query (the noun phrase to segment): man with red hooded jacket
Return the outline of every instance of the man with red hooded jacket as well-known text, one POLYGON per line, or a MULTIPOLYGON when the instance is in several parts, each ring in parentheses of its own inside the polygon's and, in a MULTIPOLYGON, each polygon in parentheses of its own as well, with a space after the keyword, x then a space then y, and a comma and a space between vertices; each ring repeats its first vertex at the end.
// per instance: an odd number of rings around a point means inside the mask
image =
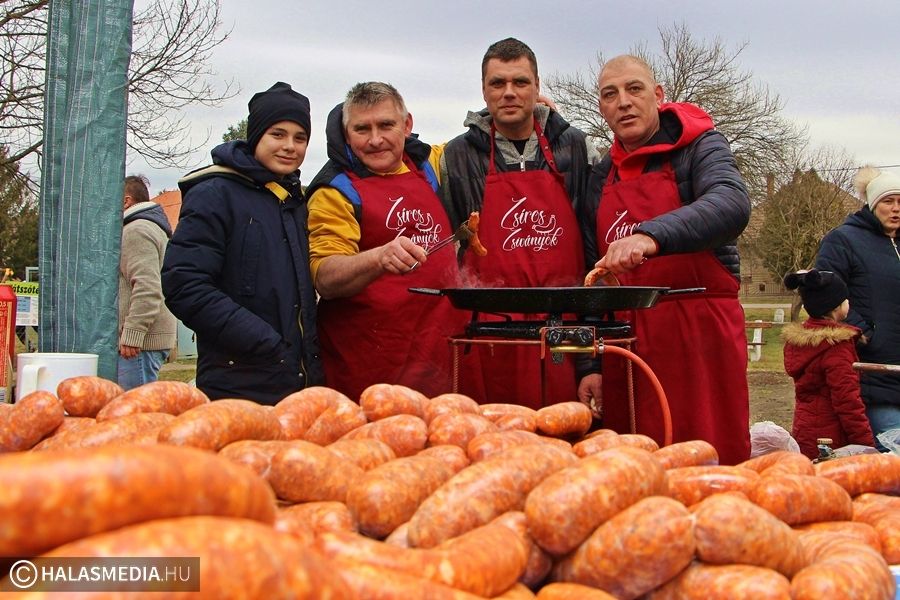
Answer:
MULTIPOLYGON (((705 292, 666 296, 652 308, 633 311, 630 317, 637 339, 634 348, 656 374, 667 396, 672 419, 673 442, 702 438, 716 447, 722 464, 734 464, 749 458, 749 399, 746 372, 747 353, 743 311, 738 299, 740 268, 736 240, 748 223, 750 212, 749 196, 726 138, 714 130, 712 119, 698 107, 687 103, 664 103, 664 92, 646 61, 625 54, 607 62, 599 75, 600 112, 616 136, 608 156, 595 168, 581 219, 587 264, 612 270, 624 285, 705 288, 705 292)), ((604 426, 623 432, 631 428, 624 366, 617 356, 605 356, 603 366, 603 394, 604 426)), ((663 422, 661 409, 649 381, 635 370, 635 430, 663 442, 663 422)))

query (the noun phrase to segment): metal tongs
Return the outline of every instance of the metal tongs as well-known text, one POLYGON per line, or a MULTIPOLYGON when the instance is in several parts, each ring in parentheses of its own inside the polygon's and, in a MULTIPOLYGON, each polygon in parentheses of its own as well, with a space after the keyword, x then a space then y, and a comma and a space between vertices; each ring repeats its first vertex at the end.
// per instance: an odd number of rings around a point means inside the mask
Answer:
MULTIPOLYGON (((458 241, 465 241, 471 238, 475 234, 468 226, 468 220, 466 220, 457 228, 453 235, 439 242, 427 249, 426 256, 427 256, 440 249, 450 245, 458 241)), ((419 266, 419 262, 417 261, 410 269, 410 272, 419 266)))

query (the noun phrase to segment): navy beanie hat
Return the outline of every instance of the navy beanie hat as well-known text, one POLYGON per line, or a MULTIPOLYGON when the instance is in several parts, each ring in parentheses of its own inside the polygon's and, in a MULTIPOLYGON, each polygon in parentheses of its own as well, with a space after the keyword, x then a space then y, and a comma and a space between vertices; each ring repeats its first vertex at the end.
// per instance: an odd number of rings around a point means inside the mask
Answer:
POLYGON ((830 271, 820 271, 816 269, 787 274, 784 279, 785 287, 790 290, 798 289, 805 309, 811 317, 820 318, 837 308, 849 297, 849 291, 844 281, 837 274, 830 271))
POLYGON ((274 124, 283 121, 292 121, 303 127, 309 137, 311 130, 310 104, 308 98, 292 89, 289 84, 282 82, 277 82, 270 89, 255 94, 248 103, 249 113, 247 125, 247 141, 251 151, 255 151, 257 145, 267 129, 274 124))

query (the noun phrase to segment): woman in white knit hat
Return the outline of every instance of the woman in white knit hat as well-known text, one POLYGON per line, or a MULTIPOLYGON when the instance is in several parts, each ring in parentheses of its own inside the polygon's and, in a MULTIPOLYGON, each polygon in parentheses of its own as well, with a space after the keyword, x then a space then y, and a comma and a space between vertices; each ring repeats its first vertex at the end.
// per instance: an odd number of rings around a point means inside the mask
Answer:
MULTIPOLYGON (((861 362, 900 365, 900 251, 896 234, 900 228, 900 174, 864 166, 854 177, 854 186, 866 205, 824 237, 815 264, 817 269, 834 271, 847 283, 850 294, 850 313, 845 321, 862 330, 857 349, 861 362)), ((861 392, 866 405, 866 411, 875 435, 889 430, 900 429, 900 377, 895 373, 863 372, 861 376, 861 392)))

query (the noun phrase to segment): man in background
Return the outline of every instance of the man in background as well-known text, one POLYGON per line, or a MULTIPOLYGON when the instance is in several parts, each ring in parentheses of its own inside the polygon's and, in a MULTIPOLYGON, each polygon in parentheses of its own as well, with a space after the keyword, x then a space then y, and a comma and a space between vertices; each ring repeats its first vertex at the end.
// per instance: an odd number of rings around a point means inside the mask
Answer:
POLYGON ((161 206, 149 200, 148 181, 143 175, 132 175, 125 178, 123 207, 124 212, 118 284, 119 355, 117 368, 119 385, 126 390, 157 380, 160 369, 176 343, 177 331, 176 319, 165 305, 160 274, 167 244, 172 232, 166 216, 161 206))

